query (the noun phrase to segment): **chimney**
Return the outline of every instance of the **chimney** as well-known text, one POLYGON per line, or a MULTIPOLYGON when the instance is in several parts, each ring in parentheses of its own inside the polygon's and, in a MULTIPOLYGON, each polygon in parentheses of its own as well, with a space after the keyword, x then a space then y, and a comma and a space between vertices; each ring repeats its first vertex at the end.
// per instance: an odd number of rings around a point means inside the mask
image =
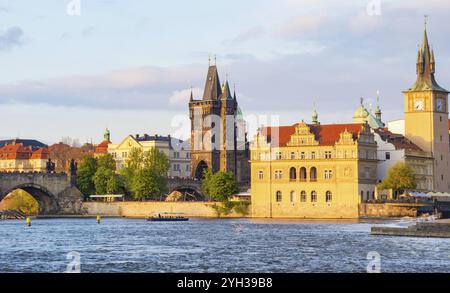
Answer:
POLYGON ((138 134, 135 135, 136 139, 139 139, 140 135, 138 134))

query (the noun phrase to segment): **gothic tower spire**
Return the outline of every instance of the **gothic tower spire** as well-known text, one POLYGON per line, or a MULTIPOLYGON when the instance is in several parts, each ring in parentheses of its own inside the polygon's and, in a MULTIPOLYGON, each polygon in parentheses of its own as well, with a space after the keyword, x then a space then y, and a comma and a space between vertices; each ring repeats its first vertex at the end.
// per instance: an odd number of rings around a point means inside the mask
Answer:
POLYGON ((435 79, 435 62, 434 51, 430 47, 428 39, 427 24, 427 20, 425 17, 425 24, 422 43, 419 49, 417 59, 416 66, 417 70, 417 79, 415 83, 408 91, 419 91, 434 90, 439 91, 446 92, 446 90, 439 86, 435 79))
POLYGON ((221 85, 216 64, 212 65, 210 64, 205 85, 203 100, 209 101, 214 100, 218 100, 220 97, 222 93, 221 85))

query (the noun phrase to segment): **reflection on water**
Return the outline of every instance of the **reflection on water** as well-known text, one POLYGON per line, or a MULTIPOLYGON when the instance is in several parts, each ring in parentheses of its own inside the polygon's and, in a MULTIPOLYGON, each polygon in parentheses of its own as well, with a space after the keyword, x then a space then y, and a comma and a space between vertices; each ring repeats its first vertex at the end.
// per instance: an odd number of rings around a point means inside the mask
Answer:
POLYGON ((50 220, 34 220, 31 228, 26 227, 24 221, 8 221, 0 222, 0 272, 64 272, 68 263, 66 257, 69 252, 76 251, 81 254, 81 272, 365 272, 367 265, 367 254, 372 251, 377 251, 381 256, 382 272, 450 272, 450 239, 400 238, 370 236, 371 225, 405 225, 406 220, 392 221, 352 221, 234 220, 192 220, 186 223, 151 223, 144 220, 126 219, 103 219, 99 226, 93 219, 54 219, 50 220))

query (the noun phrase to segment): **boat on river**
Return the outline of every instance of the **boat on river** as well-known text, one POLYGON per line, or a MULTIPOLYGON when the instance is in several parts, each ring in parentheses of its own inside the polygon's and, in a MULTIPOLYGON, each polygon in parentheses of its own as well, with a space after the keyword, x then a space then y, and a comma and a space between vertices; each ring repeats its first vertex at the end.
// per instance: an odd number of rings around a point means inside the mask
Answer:
POLYGON ((159 213, 147 218, 147 221, 154 222, 184 222, 189 221, 189 218, 183 216, 183 214, 179 213, 159 213))

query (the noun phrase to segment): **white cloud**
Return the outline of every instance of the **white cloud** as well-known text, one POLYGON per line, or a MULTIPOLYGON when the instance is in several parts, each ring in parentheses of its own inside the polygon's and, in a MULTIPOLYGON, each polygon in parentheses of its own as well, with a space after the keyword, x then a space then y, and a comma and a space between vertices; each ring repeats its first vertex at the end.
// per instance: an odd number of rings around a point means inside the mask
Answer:
POLYGON ((59 106, 75 106, 101 108, 125 108, 160 107, 167 106, 167 97, 177 89, 190 84, 199 84, 203 79, 206 69, 199 65, 189 65, 191 66, 171 67, 166 68, 150 66, 112 71, 104 74, 93 76, 77 76, 46 80, 32 80, 11 84, 0 85, 0 103, 5 104, 17 103, 44 104, 59 106))
POLYGON ((194 98, 195 99, 199 99, 203 93, 202 94, 203 89, 196 87, 198 88, 187 89, 179 91, 174 91, 170 97, 169 98, 169 104, 173 106, 186 106, 188 103, 190 98, 191 92, 192 91, 194 98))

